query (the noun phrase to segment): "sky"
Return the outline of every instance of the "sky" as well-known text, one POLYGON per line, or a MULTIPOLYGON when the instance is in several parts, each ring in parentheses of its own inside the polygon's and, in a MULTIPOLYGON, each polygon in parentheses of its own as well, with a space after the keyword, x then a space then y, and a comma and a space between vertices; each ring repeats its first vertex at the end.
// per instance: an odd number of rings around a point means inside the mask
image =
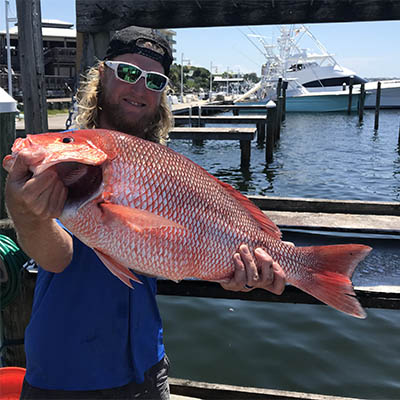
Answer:
MULTIPOLYGON (((360 76, 368 78, 387 78, 400 77, 400 21, 310 24, 306 25, 310 30, 336 59, 343 66, 352 70, 360 76)), ((173 29, 176 33, 176 62, 180 64, 183 58, 185 65, 189 64, 204 67, 210 70, 212 64, 213 73, 219 73, 227 71, 246 73, 254 72, 260 75, 261 67, 265 59, 257 47, 261 48, 260 43, 255 39, 248 36, 254 34, 264 36, 264 41, 271 42, 279 34, 279 27, 275 25, 266 25, 262 26, 250 26, 173 29)), ((76 24, 75 5, 75 0, 41 0, 42 19, 57 19, 76 24)), ((5 30, 5 5, 4 0, 0 0, 0 30, 5 30)), ((15 0, 10 0, 10 8, 9 17, 16 17, 16 11, 15 0)))

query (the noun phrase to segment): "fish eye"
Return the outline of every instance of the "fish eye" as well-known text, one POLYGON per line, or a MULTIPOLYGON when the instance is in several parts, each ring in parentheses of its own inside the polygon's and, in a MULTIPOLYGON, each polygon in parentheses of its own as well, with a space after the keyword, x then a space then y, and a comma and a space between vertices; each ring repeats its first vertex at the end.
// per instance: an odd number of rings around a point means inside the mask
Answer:
POLYGON ((63 143, 71 143, 75 140, 71 137, 64 137, 62 140, 63 143))

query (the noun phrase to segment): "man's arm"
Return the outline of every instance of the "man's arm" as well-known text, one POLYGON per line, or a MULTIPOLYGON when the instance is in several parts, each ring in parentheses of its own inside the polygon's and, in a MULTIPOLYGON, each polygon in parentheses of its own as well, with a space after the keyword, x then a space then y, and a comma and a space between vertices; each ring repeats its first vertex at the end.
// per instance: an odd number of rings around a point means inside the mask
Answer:
POLYGON ((29 166, 40 161, 45 155, 40 152, 21 151, 18 155, 13 166, 9 172, 5 190, 5 199, 8 212, 13 221, 20 247, 43 268, 51 272, 62 272, 72 259, 73 250, 72 239, 70 235, 58 225, 54 218, 60 217, 67 195, 67 190, 58 177, 56 171, 49 169, 34 177, 29 170, 29 166))

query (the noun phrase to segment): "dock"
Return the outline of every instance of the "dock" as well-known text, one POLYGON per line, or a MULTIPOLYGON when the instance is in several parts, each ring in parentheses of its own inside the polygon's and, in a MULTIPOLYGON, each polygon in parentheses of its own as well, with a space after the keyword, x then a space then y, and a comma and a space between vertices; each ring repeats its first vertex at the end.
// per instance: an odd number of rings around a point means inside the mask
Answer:
POLYGON ((187 127, 189 128, 182 127, 178 127, 169 132, 170 139, 190 139, 198 143, 204 140, 240 140, 241 157, 240 164, 242 168, 249 168, 250 164, 251 148, 251 142, 254 138, 256 134, 256 128, 217 128, 187 127))
POLYGON ((169 378, 170 389, 171 393, 171 400, 191 400, 202 399, 207 400, 211 399, 232 400, 269 400, 328 400, 362 400, 354 398, 316 394, 288 391, 239 386, 235 385, 219 384, 214 383, 193 381, 186 379, 169 378))

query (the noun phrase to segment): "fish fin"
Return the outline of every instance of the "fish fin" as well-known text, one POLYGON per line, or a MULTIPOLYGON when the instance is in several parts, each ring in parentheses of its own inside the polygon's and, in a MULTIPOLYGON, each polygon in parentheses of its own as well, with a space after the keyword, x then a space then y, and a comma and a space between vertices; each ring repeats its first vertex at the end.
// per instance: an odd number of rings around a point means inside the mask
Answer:
POLYGON ((272 221, 262 212, 260 208, 255 205, 252 201, 242 194, 237 190, 227 183, 223 182, 212 175, 207 171, 204 168, 200 167, 206 175, 207 175, 221 186, 233 197, 242 205, 257 222, 260 226, 260 228, 275 239, 280 240, 282 236, 280 229, 276 225, 273 221, 272 221))
POLYGON ((138 283, 143 284, 130 270, 119 263, 113 259, 113 258, 97 249, 93 249, 99 258, 110 271, 110 272, 116 276, 124 283, 129 287, 133 288, 132 283, 131 285, 130 279, 138 283))
POLYGON ((230 185, 224 182, 217 180, 219 184, 225 188, 241 205, 246 208, 251 215, 258 223, 260 225, 261 229, 270 235, 275 239, 280 240, 282 235, 280 230, 273 221, 272 221, 262 212, 260 208, 256 206, 253 202, 239 192, 230 185))
POLYGON ((142 209, 133 208, 106 202, 107 203, 100 203, 100 206, 103 212, 103 216, 106 220, 105 223, 114 223, 118 220, 118 224, 122 223, 124 225, 128 224, 130 228, 140 233, 151 229, 158 229, 162 227, 172 227, 180 229, 185 229, 184 227, 166 218, 142 209))
POLYGON ((356 267, 368 254, 372 249, 370 246, 355 244, 319 246, 296 248, 302 253, 304 257, 311 256, 312 259, 306 269, 310 275, 301 277, 295 279, 291 278, 287 280, 300 289, 308 293, 323 302, 343 312, 358 318, 366 318, 366 313, 361 306, 356 297, 351 281, 351 277, 356 267))

